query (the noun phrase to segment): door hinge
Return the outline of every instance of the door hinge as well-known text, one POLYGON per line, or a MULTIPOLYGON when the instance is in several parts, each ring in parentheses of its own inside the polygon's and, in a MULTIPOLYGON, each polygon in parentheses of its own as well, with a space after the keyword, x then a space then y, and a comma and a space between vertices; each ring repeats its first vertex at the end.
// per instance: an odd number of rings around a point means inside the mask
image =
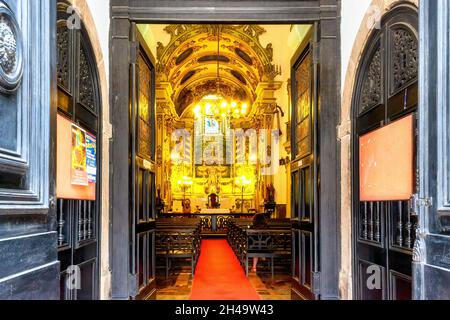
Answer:
POLYGON ((414 194, 411 199, 411 210, 414 215, 418 215, 419 211, 420 208, 423 207, 428 208, 433 206, 433 199, 430 197, 428 197, 420 198, 418 194, 414 194))
POLYGON ((137 48, 136 43, 131 43, 130 46, 130 63, 132 64, 136 64, 137 62, 137 48))
POLYGON ((320 43, 316 42, 313 42, 313 63, 315 64, 319 64, 320 60, 320 43))
POLYGON ((129 274, 128 280, 128 286, 129 296, 132 297, 136 297, 138 294, 138 278, 137 274, 129 274))
POLYGON ((313 276, 312 290, 313 294, 318 295, 320 294, 320 281, 321 273, 319 272, 313 272, 312 275, 313 276))

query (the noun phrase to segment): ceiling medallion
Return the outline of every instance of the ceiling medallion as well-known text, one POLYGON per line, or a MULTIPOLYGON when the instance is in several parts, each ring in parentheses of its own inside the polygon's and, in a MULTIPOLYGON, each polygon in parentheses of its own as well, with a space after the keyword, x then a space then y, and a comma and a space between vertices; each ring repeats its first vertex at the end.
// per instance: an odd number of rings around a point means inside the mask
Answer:
POLYGON ((17 22, 12 11, 0 0, 0 92, 10 94, 14 92, 18 89, 23 73, 23 60, 22 39, 18 23, 17 22))

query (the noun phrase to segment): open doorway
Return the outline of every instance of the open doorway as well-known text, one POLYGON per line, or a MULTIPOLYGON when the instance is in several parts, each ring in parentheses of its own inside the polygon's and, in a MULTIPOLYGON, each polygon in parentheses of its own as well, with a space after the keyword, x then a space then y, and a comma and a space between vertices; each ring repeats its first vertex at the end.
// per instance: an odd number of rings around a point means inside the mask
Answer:
MULTIPOLYGON (((163 257, 160 265, 156 258, 159 250, 167 250, 167 239, 159 243, 158 230, 162 221, 165 228, 171 224, 160 219, 181 219, 176 214, 183 215, 185 221, 198 210, 211 216, 194 223, 193 232, 210 237, 221 237, 233 253, 229 231, 232 227, 228 215, 247 215, 247 222, 257 213, 265 213, 273 217, 284 216, 288 223, 287 229, 291 247, 283 261, 291 260, 285 268, 287 277, 293 279, 289 298, 312 299, 316 298, 329 299, 338 296, 337 169, 336 127, 337 123, 337 66, 332 57, 338 58, 338 38, 332 35, 335 29, 333 23, 321 24, 322 16, 310 8, 303 8, 305 15, 294 16, 287 8, 279 9, 275 27, 293 31, 297 25, 281 25, 295 21, 308 26, 304 42, 300 41, 281 64, 271 62, 276 53, 274 44, 267 40, 261 45, 266 29, 273 20, 263 14, 258 16, 258 21, 250 19, 251 8, 239 15, 205 14, 203 6, 194 19, 181 11, 175 16, 168 13, 162 21, 152 15, 154 7, 136 10, 131 2, 128 12, 112 5, 112 73, 120 75, 112 80, 114 138, 112 145, 113 187, 112 194, 113 298, 157 298, 157 274, 162 271, 164 277, 176 269, 170 256, 163 257), (258 128, 267 132, 260 137, 256 133, 256 160, 250 151, 252 134, 244 136, 243 155, 239 174, 236 165, 236 137, 226 134, 233 129, 233 122, 242 123, 242 129, 258 128), (205 145, 205 141, 219 135, 224 135, 222 149, 211 144, 208 148, 200 147, 200 158, 204 158, 206 149, 207 159, 196 164, 195 142, 205 145), (154 25, 166 33, 166 41, 153 37, 153 44, 145 40, 145 25, 154 25), (184 42, 191 37, 192 26, 207 34, 203 41, 212 44, 197 44, 201 37, 184 47, 184 42), (196 97, 192 92, 198 79, 207 74, 210 82, 198 87, 211 89, 196 97), (275 79, 281 71, 288 78, 299 77, 294 85, 275 79), (157 63, 161 55, 172 47, 176 49, 165 63, 157 63), (176 78, 175 85, 158 85, 158 74, 162 71, 166 82, 176 78), (156 25, 161 22, 178 23, 182 17, 195 24, 156 25), (278 141, 290 142, 294 148, 272 147, 278 141), (172 132, 178 129, 191 134, 172 139, 172 132), (235 39, 225 44, 224 30, 235 35, 235 39), (167 122, 173 126, 166 142, 157 138, 167 136, 167 122), (258 166, 259 155, 267 158, 266 167, 258 166), (253 45, 239 46, 247 38, 255 38, 253 45), (284 95, 287 103, 278 103, 277 91, 284 95), (123 193, 123 187, 130 182, 130 193, 123 193), (226 164, 214 163, 221 154, 226 164), (179 119, 186 123, 178 128, 174 121, 179 119), (272 164, 284 174, 273 174, 272 164), (199 70, 188 65, 197 63, 201 58, 199 70), (226 84, 228 92, 225 97, 220 91, 226 84), (228 150, 232 160, 226 170, 228 150), (164 160, 170 163, 169 170, 164 171, 164 160), (204 54, 194 59, 196 50, 204 54), (308 72, 310 77, 306 80, 300 77, 308 72), (294 187, 291 182, 294 178, 299 182, 294 187), (324 215, 314 214, 320 210, 326 211, 324 215), (319 223, 325 232, 319 234, 319 223), (125 157, 123 151, 129 149, 129 155, 125 157), (129 209, 129 218, 122 214, 129 209), (319 75, 321 80, 321 92, 318 85, 319 75), (148 105, 147 111, 138 105, 148 105), (228 177, 227 185, 220 181, 228 177), (181 91, 174 94, 174 86, 181 91), (213 162, 209 169, 205 162, 213 162), (272 172, 264 176, 261 171, 272 172), (249 114, 255 117, 244 120, 249 114), (277 197, 286 199, 279 203, 277 197), (321 280, 322 271, 326 278, 321 280), (242 24, 228 24, 238 21, 242 24)), ((232 253, 245 277, 247 269, 253 267, 250 254, 244 259, 232 253)), ((195 240, 200 249, 191 260, 191 271, 200 264, 202 256, 200 241, 195 240)), ((272 257, 259 257, 258 267, 267 265, 271 277, 272 257)), ((281 32, 273 32, 272 38, 282 43, 281 32)), ((303 2, 293 2, 289 5, 303 7, 303 2)), ((278 52, 286 53, 286 44, 278 52)))
POLYGON ((135 31, 136 59, 132 71, 135 77, 135 93, 131 111, 135 124, 132 129, 135 146, 135 165, 130 168, 134 184, 132 204, 137 231, 132 242, 140 299, 154 293, 156 277, 157 297, 164 299, 210 298, 220 288, 217 299, 236 298, 237 287, 247 286, 249 294, 241 298, 260 297, 264 299, 291 299, 291 289, 303 298, 317 298, 312 289, 314 276, 318 269, 317 209, 314 204, 317 200, 318 173, 316 140, 317 88, 318 68, 313 62, 315 28, 310 24, 296 25, 138 24, 135 31), (233 273, 238 278, 225 290, 233 273), (155 218, 156 225, 148 224, 155 218))

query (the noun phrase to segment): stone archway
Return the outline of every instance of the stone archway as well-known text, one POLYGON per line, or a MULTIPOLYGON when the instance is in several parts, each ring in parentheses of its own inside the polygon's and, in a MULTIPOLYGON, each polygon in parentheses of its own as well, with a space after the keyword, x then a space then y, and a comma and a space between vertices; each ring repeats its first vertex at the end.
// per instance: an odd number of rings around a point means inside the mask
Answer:
POLYGON ((338 138, 340 142, 341 158, 341 165, 340 169, 341 177, 341 183, 340 187, 341 193, 341 217, 340 221, 341 243, 341 264, 339 280, 340 295, 341 299, 353 299, 353 292, 352 288, 353 284, 352 263, 353 248, 352 237, 352 106, 353 96, 355 88, 359 63, 369 39, 373 29, 377 27, 381 18, 395 6, 401 3, 411 4, 418 7, 418 0, 373 0, 368 9, 364 17, 354 42, 352 51, 346 71, 345 81, 342 85, 341 113, 341 120, 338 129, 338 138))
MULTIPOLYGON (((83 22, 88 34, 95 57, 98 74, 101 97, 101 117, 102 139, 102 154, 100 155, 102 172, 101 190, 109 190, 109 178, 110 174, 109 167, 109 142, 112 137, 112 127, 110 123, 109 92, 109 83, 107 70, 109 66, 103 54, 99 34, 97 30, 96 25, 87 0, 68 0, 74 10, 70 13, 75 15, 78 14, 83 22)), ((102 197, 101 201, 101 220, 100 222, 101 234, 99 254, 100 260, 100 286, 99 291, 100 299, 109 299, 111 296, 110 290, 111 284, 111 274, 109 262, 109 197, 102 197)))

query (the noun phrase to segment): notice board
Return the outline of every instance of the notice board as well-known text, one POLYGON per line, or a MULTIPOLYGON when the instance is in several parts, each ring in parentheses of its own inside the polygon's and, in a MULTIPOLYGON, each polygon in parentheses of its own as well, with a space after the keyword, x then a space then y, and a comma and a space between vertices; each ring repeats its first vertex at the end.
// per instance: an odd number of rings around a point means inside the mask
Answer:
POLYGON ((61 199, 86 200, 96 200, 96 179, 97 175, 96 146, 96 141, 95 136, 79 127, 72 122, 61 115, 57 115, 57 175, 56 179, 57 187, 57 197, 61 199))
POLYGON ((360 201, 380 201, 409 200, 413 194, 414 178, 414 127, 413 114, 392 123, 382 128, 361 136, 359 140, 360 160, 360 201))

